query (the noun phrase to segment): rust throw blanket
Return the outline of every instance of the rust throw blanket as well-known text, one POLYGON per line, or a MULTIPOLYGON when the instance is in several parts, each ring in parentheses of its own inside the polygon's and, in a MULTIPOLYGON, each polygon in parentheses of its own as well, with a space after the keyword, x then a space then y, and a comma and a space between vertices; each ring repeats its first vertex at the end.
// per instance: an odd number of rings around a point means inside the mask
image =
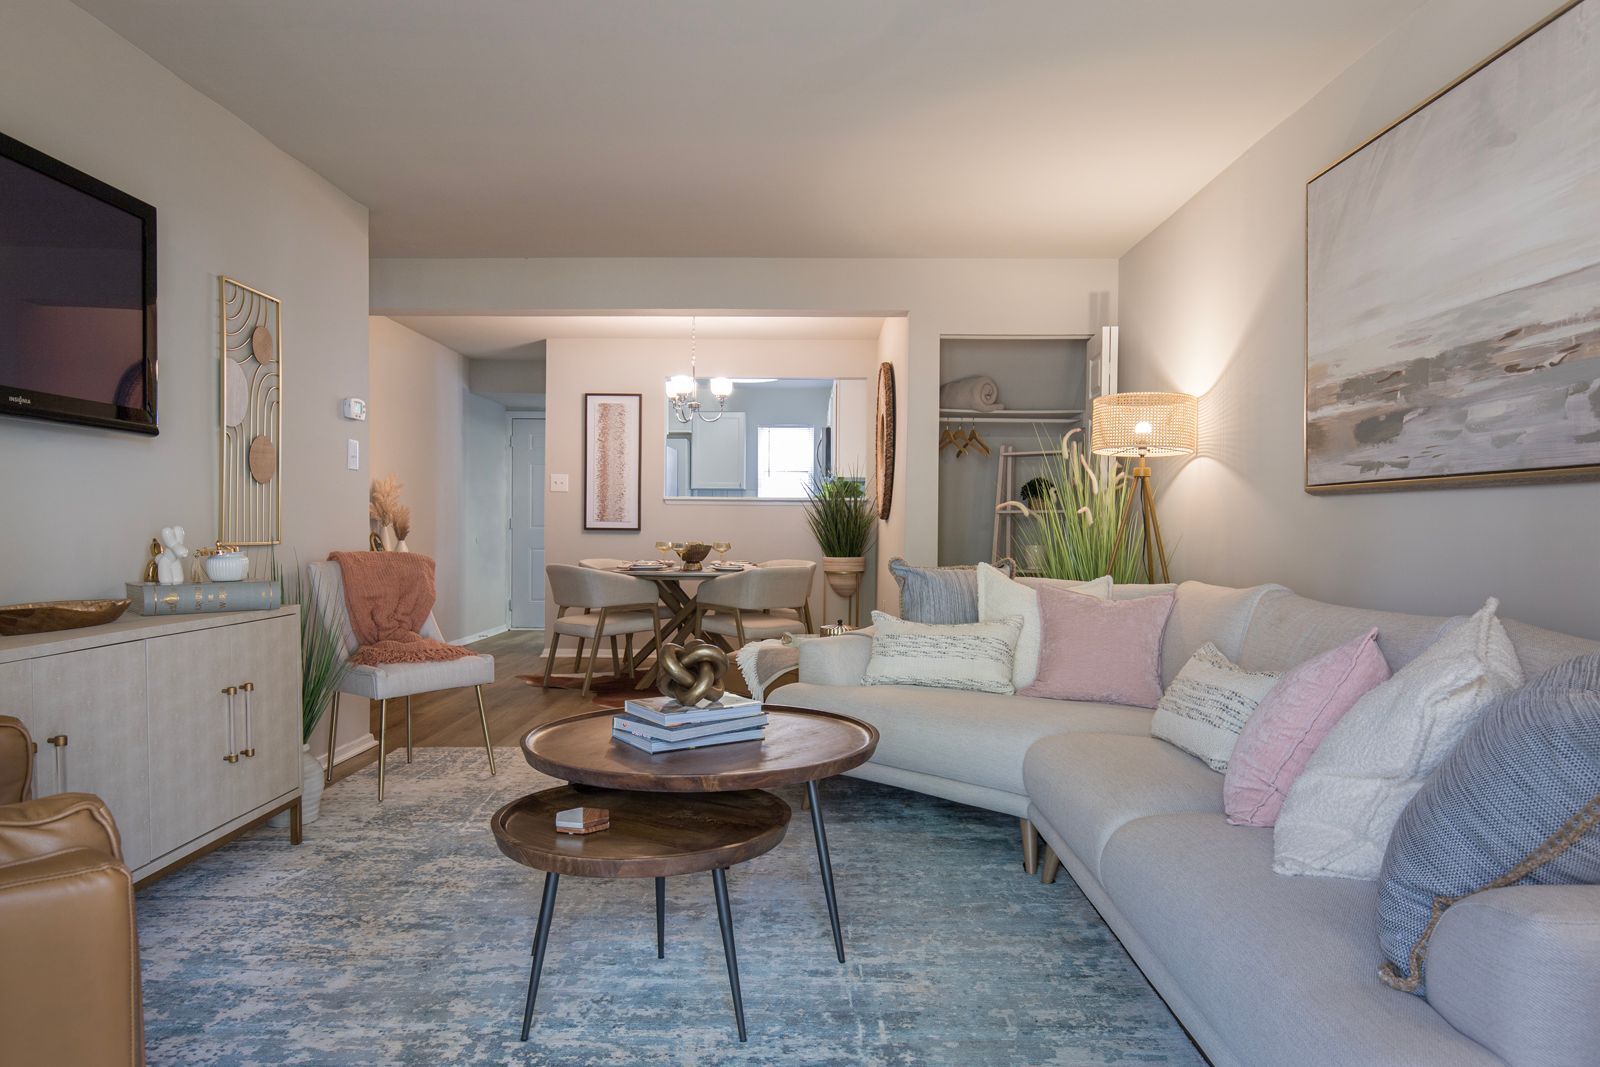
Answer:
POLYGON ((350 660, 356 665, 374 665, 451 660, 475 655, 470 650, 423 637, 419 633, 436 601, 435 562, 425 555, 397 552, 333 552, 329 558, 340 566, 348 615, 360 647, 350 660))

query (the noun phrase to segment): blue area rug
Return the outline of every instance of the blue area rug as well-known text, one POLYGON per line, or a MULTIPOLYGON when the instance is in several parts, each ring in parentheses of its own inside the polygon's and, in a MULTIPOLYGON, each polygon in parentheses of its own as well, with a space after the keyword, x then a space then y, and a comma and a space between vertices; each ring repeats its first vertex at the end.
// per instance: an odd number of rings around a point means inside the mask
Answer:
POLYGON ((728 874, 750 1042, 737 1043, 709 874, 668 879, 667 959, 655 959, 652 881, 562 879, 531 1040, 516 1041, 543 876, 500 855, 487 824, 501 803, 550 784, 511 749, 497 752, 500 776, 489 778, 481 749, 419 749, 413 766, 392 755, 386 801, 378 805, 374 767, 332 786, 301 847, 290 848, 286 831, 263 828, 143 890, 138 897, 148 1047, 151 1064, 560 1064, 1195 1064, 1201 1061, 1178 1025, 1068 878, 1046 887, 1022 872, 1015 819, 844 777, 822 784, 849 963, 835 960, 810 828, 796 791, 781 791, 796 813, 780 847, 728 874))

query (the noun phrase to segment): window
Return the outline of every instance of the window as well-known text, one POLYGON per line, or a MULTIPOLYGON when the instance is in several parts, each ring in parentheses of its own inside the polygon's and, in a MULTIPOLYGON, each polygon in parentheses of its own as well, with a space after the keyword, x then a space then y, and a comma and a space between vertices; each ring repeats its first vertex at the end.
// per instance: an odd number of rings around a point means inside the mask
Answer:
POLYGON ((803 498, 814 473, 814 428, 810 426, 763 426, 758 428, 758 498, 803 498))

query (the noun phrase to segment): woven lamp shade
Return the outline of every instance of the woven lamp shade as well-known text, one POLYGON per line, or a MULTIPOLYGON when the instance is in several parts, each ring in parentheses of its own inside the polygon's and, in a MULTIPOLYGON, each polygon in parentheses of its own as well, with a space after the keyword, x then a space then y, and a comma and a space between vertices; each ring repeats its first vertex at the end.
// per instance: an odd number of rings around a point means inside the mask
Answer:
POLYGON ((1095 455, 1126 457, 1168 457, 1194 454, 1198 447, 1197 398, 1188 394, 1157 392, 1124 392, 1094 398, 1092 408, 1091 449, 1095 455))

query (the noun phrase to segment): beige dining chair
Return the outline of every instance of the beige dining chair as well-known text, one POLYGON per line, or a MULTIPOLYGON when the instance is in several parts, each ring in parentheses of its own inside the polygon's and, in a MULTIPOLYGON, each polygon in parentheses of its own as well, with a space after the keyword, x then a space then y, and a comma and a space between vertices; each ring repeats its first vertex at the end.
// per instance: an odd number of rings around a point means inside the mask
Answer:
MULTIPOLYGON (((378 800, 383 801, 385 789, 387 706, 390 700, 405 697, 406 763, 413 761, 412 695, 472 686, 476 695, 490 772, 495 775, 494 757, 481 686, 494 683, 494 657, 482 654, 445 661, 349 666, 330 707, 328 763, 324 778, 331 783, 334 760, 340 694, 346 693, 380 702, 378 800)), ((336 561, 321 561, 307 565, 313 601, 330 618, 342 619, 347 655, 352 655, 360 647, 345 607, 342 573, 336 561)), ((431 611, 420 630, 421 636, 440 641, 445 640, 431 611)))
POLYGON ((581 693, 588 697, 602 641, 609 638, 614 678, 621 679, 623 672, 617 638, 626 639, 626 661, 632 667, 634 634, 653 634, 659 642, 660 620, 656 608, 656 587, 648 580, 590 567, 554 564, 545 567, 557 612, 550 635, 542 690, 548 688, 562 636, 578 638, 577 664, 582 667, 584 644, 593 642, 581 693))
POLYGON ((809 597, 817 565, 810 561, 777 561, 704 583, 697 596, 697 631, 706 634, 734 638, 737 648, 749 640, 776 638, 788 633, 808 633, 812 631, 809 597))

